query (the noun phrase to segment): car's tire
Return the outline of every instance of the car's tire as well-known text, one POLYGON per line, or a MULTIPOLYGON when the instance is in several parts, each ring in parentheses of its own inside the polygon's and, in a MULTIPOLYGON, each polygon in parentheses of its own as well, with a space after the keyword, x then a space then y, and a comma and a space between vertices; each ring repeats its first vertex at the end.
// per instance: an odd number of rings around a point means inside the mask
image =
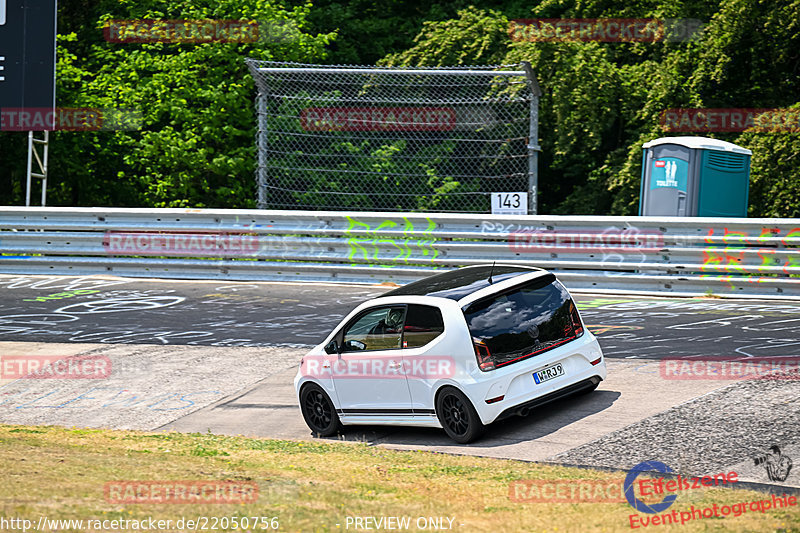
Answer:
POLYGON ((335 407, 328 396, 322 388, 315 384, 311 383, 303 386, 300 393, 300 405, 304 420, 308 426, 316 436, 325 437, 333 436, 338 433, 341 427, 341 423, 336 411, 335 407))
POLYGON ((485 428, 480 419, 475 409, 467 397, 460 391, 453 387, 445 387, 439 392, 436 402, 436 410, 437 416, 443 428, 449 437, 456 442, 464 444, 474 441, 482 434, 485 428))

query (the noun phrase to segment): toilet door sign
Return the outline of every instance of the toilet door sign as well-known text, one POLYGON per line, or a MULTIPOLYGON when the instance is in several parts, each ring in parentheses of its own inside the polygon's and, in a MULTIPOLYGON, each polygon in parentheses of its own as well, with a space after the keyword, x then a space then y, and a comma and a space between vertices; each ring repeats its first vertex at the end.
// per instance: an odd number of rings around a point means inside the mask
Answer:
POLYGON ((528 196, 527 192, 500 192, 491 194, 491 213, 503 215, 526 215, 528 206, 528 196))
POLYGON ((684 160, 672 157, 662 157, 653 161, 653 167, 651 172, 650 189, 663 188, 674 188, 684 192, 687 190, 688 167, 688 163, 684 160))

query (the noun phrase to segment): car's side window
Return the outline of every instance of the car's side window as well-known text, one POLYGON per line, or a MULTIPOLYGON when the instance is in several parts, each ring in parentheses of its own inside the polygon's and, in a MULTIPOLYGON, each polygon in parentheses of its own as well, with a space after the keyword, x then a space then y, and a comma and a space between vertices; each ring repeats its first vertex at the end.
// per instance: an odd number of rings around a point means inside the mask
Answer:
POLYGON ((439 308, 433 306, 412 304, 408 308, 406 319, 403 332, 403 348, 414 348, 424 346, 436 338, 444 332, 444 324, 442 314, 439 308))
POLYGON ((372 350, 400 349, 401 340, 406 311, 405 306, 390 306, 370 310, 359 317, 344 330, 343 338, 342 351, 346 352, 372 350))

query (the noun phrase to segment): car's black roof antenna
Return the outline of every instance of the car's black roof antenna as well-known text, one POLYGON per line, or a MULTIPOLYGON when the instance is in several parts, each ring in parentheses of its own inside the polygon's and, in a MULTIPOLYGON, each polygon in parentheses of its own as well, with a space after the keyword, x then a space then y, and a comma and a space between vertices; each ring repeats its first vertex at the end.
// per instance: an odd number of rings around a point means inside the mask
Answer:
POLYGON ((492 276, 494 267, 496 262, 497 261, 493 261, 492 266, 490 270, 490 275, 489 273, 488 281, 490 285, 493 284, 492 276))

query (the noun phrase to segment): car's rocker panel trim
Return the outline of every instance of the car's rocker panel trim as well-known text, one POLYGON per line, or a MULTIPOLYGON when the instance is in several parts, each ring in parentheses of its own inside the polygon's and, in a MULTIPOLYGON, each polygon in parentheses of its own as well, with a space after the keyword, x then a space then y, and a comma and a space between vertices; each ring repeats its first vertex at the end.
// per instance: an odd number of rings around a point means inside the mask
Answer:
POLYGON ((347 416, 388 416, 411 415, 435 415, 435 411, 432 409, 337 409, 337 414, 347 416))

